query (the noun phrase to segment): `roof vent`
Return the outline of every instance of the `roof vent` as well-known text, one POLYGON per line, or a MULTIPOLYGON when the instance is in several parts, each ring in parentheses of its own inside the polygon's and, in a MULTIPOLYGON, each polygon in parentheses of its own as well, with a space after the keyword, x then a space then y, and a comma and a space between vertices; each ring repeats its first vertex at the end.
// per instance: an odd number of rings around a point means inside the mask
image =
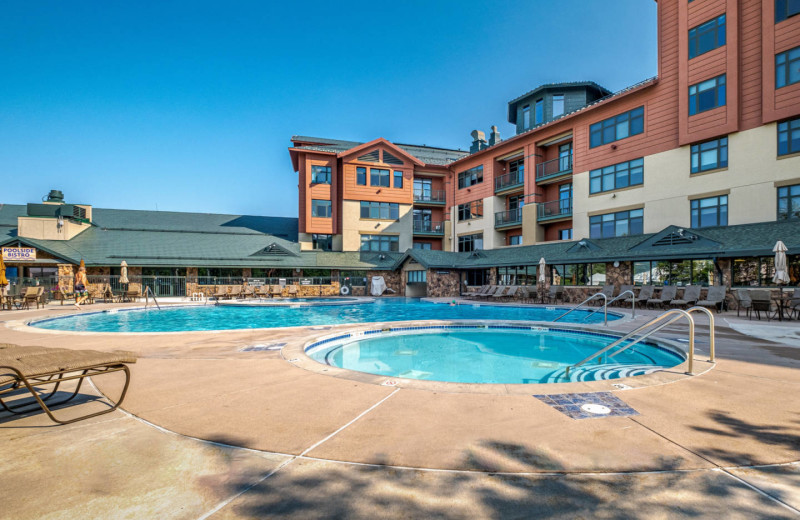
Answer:
POLYGON ((501 141, 500 134, 496 125, 492 125, 494 126, 491 126, 491 130, 489 139, 488 144, 489 146, 493 146, 501 141))
POLYGON ((664 236, 652 244, 652 246, 682 245, 689 244, 698 239, 697 235, 685 232, 685 230, 681 229, 676 232, 671 233, 664 236))
POLYGON ((372 151, 357 158, 358 161, 369 162, 379 162, 379 151, 380 150, 376 149, 372 151))
POLYGON ((296 256, 292 252, 274 242, 266 247, 254 253, 249 256, 268 256, 272 257, 283 256, 290 256, 288 255, 296 256))
POLYGON ((386 151, 383 151, 383 162, 387 164, 396 165, 404 165, 403 161, 386 151))
POLYGON ((49 194, 43 199, 44 202, 64 204, 64 196, 62 191, 58 190, 50 190, 49 194))
POLYGON ((470 153, 475 153, 487 147, 487 143, 484 132, 477 130, 472 130, 471 134, 473 141, 470 147, 470 153))

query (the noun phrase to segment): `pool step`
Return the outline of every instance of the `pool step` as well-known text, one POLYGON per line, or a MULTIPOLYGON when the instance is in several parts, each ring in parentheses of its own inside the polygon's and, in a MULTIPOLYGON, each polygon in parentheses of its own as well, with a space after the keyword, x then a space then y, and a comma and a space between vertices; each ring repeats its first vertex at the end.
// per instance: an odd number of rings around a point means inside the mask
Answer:
MULTIPOLYGON (((574 382, 624 378, 648 374, 667 368, 667 367, 642 364, 638 365, 626 364, 606 364, 594 366, 583 366, 577 369, 573 369, 568 380, 574 382)), ((543 382, 550 383, 563 382, 567 381, 565 368, 554 372, 543 382)))

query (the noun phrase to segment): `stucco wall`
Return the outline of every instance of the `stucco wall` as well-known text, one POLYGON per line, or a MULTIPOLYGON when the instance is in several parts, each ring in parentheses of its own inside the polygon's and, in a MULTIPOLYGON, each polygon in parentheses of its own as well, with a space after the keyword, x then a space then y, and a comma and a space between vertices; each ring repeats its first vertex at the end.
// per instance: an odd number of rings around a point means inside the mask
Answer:
POLYGON ((412 247, 413 240, 412 229, 412 204, 399 204, 399 220, 360 219, 360 201, 346 200, 343 203, 342 219, 342 251, 356 251, 360 249, 361 243, 361 234, 376 234, 399 235, 399 250, 404 251, 412 247))

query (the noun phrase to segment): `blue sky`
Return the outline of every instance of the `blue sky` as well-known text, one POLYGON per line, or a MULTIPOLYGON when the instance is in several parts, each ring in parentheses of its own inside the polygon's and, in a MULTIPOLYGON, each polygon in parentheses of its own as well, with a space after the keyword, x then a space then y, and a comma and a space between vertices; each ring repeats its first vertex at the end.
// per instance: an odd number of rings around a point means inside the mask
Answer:
POLYGON ((651 0, 467 1, 343 2, 183 1, 62 1, 5 1, 0 26, 0 203, 36 202, 51 189, 62 189, 70 202, 90 203, 96 207, 297 216, 297 179, 286 151, 294 134, 366 141, 380 137, 399 142, 467 149, 470 130, 498 125, 504 138, 514 133, 506 118, 508 101, 544 82, 592 80, 614 91, 657 73, 656 3, 651 0))

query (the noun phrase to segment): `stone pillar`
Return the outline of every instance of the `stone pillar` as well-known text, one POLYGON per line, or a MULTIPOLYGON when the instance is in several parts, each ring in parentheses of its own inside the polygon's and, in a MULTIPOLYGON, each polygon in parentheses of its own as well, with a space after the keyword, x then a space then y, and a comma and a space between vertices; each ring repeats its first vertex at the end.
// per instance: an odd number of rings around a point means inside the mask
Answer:
POLYGON ((71 264, 57 264, 58 272, 58 284, 59 288, 63 288, 68 294, 74 291, 74 276, 77 268, 71 264))
POLYGON ((632 262, 619 262, 619 266, 615 267, 613 263, 606 263, 606 285, 614 284, 616 293, 618 293, 621 285, 629 285, 633 283, 632 278, 632 262))
POLYGON ((454 271, 445 272, 443 270, 441 274, 436 270, 430 269, 427 272, 427 297, 458 297, 460 294, 460 276, 458 272, 454 271))

